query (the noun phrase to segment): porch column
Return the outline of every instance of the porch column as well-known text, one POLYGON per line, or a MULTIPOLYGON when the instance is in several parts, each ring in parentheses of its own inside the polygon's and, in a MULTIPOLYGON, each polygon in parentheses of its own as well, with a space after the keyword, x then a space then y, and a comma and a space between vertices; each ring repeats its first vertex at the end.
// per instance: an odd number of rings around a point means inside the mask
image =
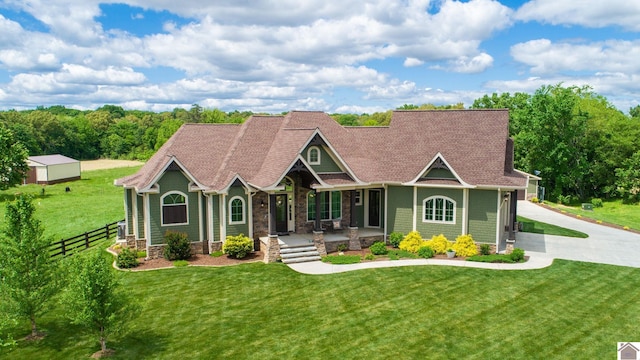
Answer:
POLYGON ((358 226, 357 221, 357 208, 355 204, 356 204, 356 190, 351 190, 350 193, 350 222, 349 226, 352 227, 356 227, 358 226))
POLYGON ((515 240, 515 233, 516 229, 515 228, 517 220, 517 191, 512 191, 510 194, 510 200, 509 221, 509 225, 508 240, 515 240))
POLYGON ((274 194, 269 194, 269 236, 274 235, 276 235, 276 239, 277 237, 276 224, 276 195, 274 194))
POLYGON ((266 248, 264 252, 264 257, 263 261, 266 263, 271 263, 276 262, 278 257, 280 254, 280 248, 277 235, 269 235, 266 244, 266 248))
POLYGON ((318 191, 314 189, 315 205, 315 214, 314 231, 318 231, 322 232, 321 221, 321 213, 320 200, 318 191))

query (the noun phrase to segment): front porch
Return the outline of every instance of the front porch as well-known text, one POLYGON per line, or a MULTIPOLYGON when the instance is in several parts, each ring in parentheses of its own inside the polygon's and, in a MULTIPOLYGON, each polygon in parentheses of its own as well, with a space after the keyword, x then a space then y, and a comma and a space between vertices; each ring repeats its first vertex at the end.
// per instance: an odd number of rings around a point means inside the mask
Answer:
POLYGON ((348 228, 347 230, 336 232, 291 233, 288 235, 275 235, 260 237, 261 248, 265 255, 265 262, 274 262, 279 258, 286 262, 294 262, 318 260, 320 257, 332 252, 336 252, 339 245, 344 244, 350 249, 368 247, 376 241, 384 241, 385 236, 382 229, 377 229, 367 228, 363 229, 355 228, 348 228))

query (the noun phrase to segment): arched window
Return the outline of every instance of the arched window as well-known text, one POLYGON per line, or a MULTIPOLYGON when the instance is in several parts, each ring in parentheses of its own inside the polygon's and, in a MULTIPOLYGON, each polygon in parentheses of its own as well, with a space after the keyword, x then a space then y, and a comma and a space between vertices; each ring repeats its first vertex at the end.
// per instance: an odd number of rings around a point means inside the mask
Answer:
POLYGON ((229 224, 245 224, 245 202, 243 198, 239 196, 234 196, 236 197, 231 198, 229 202, 229 224))
POLYGON ((423 203, 424 212, 423 218, 423 222, 448 223, 455 224, 456 214, 456 202, 448 197, 440 196, 434 196, 425 199, 423 203))
POLYGON ((310 165, 319 165, 321 162, 321 155, 320 150, 317 146, 313 146, 309 148, 307 152, 307 160, 310 165))
POLYGON ((162 211, 162 225, 181 225, 188 224, 188 213, 187 198, 182 192, 169 192, 161 197, 162 211))

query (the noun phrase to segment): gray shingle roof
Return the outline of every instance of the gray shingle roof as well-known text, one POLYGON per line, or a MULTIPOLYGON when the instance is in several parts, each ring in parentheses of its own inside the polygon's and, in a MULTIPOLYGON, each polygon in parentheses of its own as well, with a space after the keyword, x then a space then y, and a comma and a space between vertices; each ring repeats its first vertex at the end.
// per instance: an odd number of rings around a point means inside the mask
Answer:
POLYGON ((29 156, 28 159, 34 162, 44 165, 57 165, 61 164, 76 163, 80 161, 58 154, 53 155, 29 156))
POLYGON ((315 134, 319 133, 336 152, 343 164, 352 174, 325 176, 320 177, 331 185, 366 183, 408 183, 419 177, 426 167, 439 153, 464 183, 481 187, 525 187, 526 178, 512 169, 506 156, 508 136, 508 110, 449 110, 445 111, 394 111, 389 127, 342 127, 325 113, 294 111, 284 116, 253 116, 242 125, 220 124, 185 124, 176 133, 135 175, 116 180, 116 184, 141 190, 149 187, 174 156, 191 176, 208 191, 219 191, 227 187, 236 175, 259 189, 276 185, 315 134))

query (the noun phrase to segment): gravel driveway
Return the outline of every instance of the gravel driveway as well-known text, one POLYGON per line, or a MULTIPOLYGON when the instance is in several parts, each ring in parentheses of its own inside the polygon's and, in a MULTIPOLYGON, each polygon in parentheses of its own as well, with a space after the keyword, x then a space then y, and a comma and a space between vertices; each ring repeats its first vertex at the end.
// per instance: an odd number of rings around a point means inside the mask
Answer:
POLYGON ((545 208, 527 201, 518 201, 518 215, 531 219, 587 233, 589 237, 585 239, 568 237, 527 233, 518 233, 516 246, 523 249, 530 254, 534 253, 539 256, 570 260, 591 262, 632 267, 640 267, 640 235, 627 231, 587 222, 545 208))

